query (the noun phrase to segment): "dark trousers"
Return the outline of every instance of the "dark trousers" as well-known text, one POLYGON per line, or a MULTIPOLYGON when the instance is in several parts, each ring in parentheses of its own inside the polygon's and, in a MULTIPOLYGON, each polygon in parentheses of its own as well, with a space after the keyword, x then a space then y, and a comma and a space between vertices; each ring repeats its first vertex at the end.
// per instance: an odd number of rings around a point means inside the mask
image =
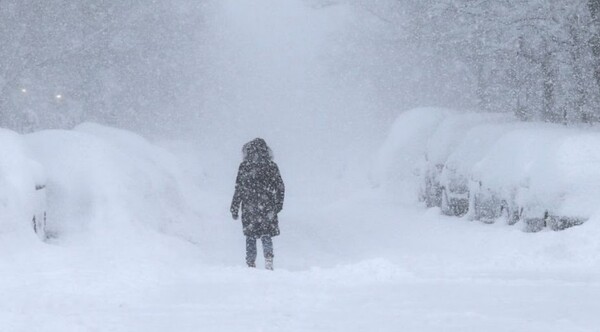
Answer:
MULTIPOLYGON (((254 237, 246 237, 246 262, 249 264, 255 262, 257 257, 257 246, 256 241, 258 240, 254 237)), ((274 258, 273 251, 273 244, 272 239, 269 235, 260 237, 262 243, 264 256, 266 258, 274 258)))

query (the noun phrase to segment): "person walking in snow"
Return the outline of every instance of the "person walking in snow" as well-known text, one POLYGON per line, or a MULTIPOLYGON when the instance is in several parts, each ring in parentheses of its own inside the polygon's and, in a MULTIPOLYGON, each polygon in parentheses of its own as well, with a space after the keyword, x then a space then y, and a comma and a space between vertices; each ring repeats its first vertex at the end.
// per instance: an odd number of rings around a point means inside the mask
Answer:
POLYGON ((285 188, 277 165, 273 160, 272 152, 264 140, 258 137, 242 146, 243 160, 239 167, 235 187, 235 191, 230 209, 233 219, 237 220, 241 205, 243 232, 246 237, 246 262, 249 267, 254 267, 257 255, 257 239, 261 239, 265 261, 265 269, 273 270, 273 246, 272 237, 279 235, 278 214, 283 207, 285 188))

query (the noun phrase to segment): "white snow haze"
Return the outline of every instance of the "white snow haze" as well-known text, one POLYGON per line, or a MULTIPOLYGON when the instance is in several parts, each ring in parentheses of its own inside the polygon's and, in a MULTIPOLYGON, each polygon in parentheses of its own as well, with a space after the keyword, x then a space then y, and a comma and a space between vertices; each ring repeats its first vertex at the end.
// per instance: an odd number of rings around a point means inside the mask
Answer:
MULTIPOLYGON (((314 181, 344 175, 350 164, 366 158, 365 149, 375 147, 374 135, 380 139, 378 121, 370 104, 370 98, 375 98, 369 89, 360 87, 366 82, 345 77, 339 58, 344 56, 344 45, 338 40, 345 37, 344 30, 351 22, 354 14, 345 6, 316 9, 301 1, 243 1, 221 1, 211 22, 211 64, 207 74, 213 78, 202 106, 203 112, 199 117, 198 136, 213 149, 222 151, 223 155, 229 156, 228 164, 239 158, 242 144, 256 137, 262 137, 271 145, 278 160, 294 183, 305 174, 312 174, 314 181)), ((307 181, 299 180, 297 186, 312 186, 307 181)))

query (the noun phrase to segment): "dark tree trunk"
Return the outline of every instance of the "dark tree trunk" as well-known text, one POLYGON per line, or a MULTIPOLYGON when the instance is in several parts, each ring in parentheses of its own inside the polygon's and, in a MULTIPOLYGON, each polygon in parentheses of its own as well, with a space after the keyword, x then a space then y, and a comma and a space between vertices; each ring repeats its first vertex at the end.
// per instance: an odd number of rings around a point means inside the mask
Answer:
POLYGON ((585 112, 585 107, 588 103, 588 98, 586 88, 587 83, 584 77, 584 72, 585 70, 583 62, 582 45, 586 43, 581 39, 577 29, 576 29, 579 18, 577 17, 573 17, 568 29, 570 38, 572 43, 576 47, 571 47, 569 51, 573 68, 573 74, 575 81, 575 95, 574 97, 572 115, 569 111, 570 107, 564 107, 563 120, 565 124, 576 120, 586 123, 591 122, 591 117, 585 112))
POLYGON ((543 77, 543 108, 542 113, 543 121, 552 122, 559 122, 561 119, 557 119, 554 108, 554 97, 555 77, 554 72, 552 66, 552 58, 551 53, 546 52, 543 56, 541 63, 541 69, 543 77))
POLYGON ((485 110, 489 107, 488 101, 486 97, 486 91, 484 75, 484 66, 481 61, 477 61, 476 65, 477 77, 477 85, 476 92, 478 99, 478 105, 480 110, 485 110))
POLYGON ((594 74, 598 87, 600 88, 600 0, 588 0, 588 4, 590 11, 594 28, 593 26, 594 31, 592 39, 590 41, 592 51, 595 59, 594 74))

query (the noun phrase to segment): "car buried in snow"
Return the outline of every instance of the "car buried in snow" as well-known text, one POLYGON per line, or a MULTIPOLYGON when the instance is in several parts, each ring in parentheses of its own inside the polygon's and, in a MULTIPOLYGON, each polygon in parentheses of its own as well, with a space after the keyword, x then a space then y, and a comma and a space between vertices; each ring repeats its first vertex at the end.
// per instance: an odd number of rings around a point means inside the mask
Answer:
MULTIPOLYGON (((574 209, 570 208, 571 200, 580 201, 586 197, 581 197, 577 198, 565 192, 560 192, 550 196, 540 198, 533 195, 522 194, 521 200, 518 206, 519 216, 523 223, 523 230, 530 232, 536 232, 548 228, 555 231, 563 230, 575 226, 581 225, 589 219, 580 204, 576 204, 578 208, 574 209)), ((523 188, 525 193, 527 193, 527 188, 523 188)))
POLYGON ((420 199, 428 207, 439 207, 443 214, 489 223, 501 222, 510 225, 519 224, 524 231, 535 232, 543 229, 560 230, 582 224, 592 216, 600 204, 600 132, 592 130, 586 131, 545 124, 515 122, 510 117, 490 115, 467 116, 463 114, 444 113, 444 119, 433 128, 425 144, 423 163, 419 163, 420 199))
POLYGON ((466 180, 465 175, 459 175, 446 166, 441 177, 441 181, 439 185, 441 189, 441 212, 447 215, 460 217, 466 216, 471 220, 475 220, 489 224, 500 222, 510 225, 514 225, 521 221, 523 230, 527 232, 536 232, 548 228, 556 231, 583 224, 589 218, 582 215, 580 207, 572 208, 571 202, 581 202, 585 197, 578 198, 561 193, 539 197, 532 193, 527 184, 508 188, 492 187, 479 180, 466 180))
POLYGON ((420 200, 425 203, 426 207, 430 208, 433 207, 440 207, 442 200, 442 186, 440 183, 440 176, 444 166, 443 164, 437 164, 432 167, 428 167, 424 172, 423 177, 423 181, 421 189, 420 200))
POLYGON ((0 155, 4 156, 0 160, 0 231, 13 231, 18 230, 30 232, 32 228, 41 240, 47 239, 46 228, 46 182, 45 171, 42 165, 33 158, 34 154, 29 149, 23 136, 12 131, 0 128, 0 155))
POLYGON ((478 182, 472 177, 477 165, 506 130, 505 118, 494 117, 495 123, 488 123, 493 119, 488 119, 462 132, 461 140, 454 139, 456 142, 441 168, 439 177, 440 195, 440 206, 442 213, 452 216, 486 219, 484 211, 473 209, 483 204, 481 196, 473 196, 479 191, 478 182))
POLYGON ((450 165, 452 164, 446 164, 444 167, 440 177, 441 197, 441 202, 440 206, 441 210, 444 215, 461 217, 467 214, 469 210, 469 200, 470 194, 469 187, 469 183, 466 176, 457 171, 458 170, 450 165))
POLYGON ((502 222, 511 225, 521 223, 523 232, 537 232, 547 228, 556 231, 583 224, 588 218, 582 206, 581 202, 589 197, 574 195, 565 191, 540 190, 539 186, 532 185, 530 177, 517 184, 505 186, 491 185, 479 179, 472 181, 470 203, 469 202, 470 219, 488 223, 502 222))
POLYGON ((470 214, 468 218, 490 224, 500 221, 504 222, 509 225, 513 225, 519 221, 521 217, 522 211, 518 204, 515 203, 515 196, 512 190, 505 191, 501 188, 492 188, 486 185, 481 180, 473 180, 471 186, 471 193, 469 204, 470 214))

